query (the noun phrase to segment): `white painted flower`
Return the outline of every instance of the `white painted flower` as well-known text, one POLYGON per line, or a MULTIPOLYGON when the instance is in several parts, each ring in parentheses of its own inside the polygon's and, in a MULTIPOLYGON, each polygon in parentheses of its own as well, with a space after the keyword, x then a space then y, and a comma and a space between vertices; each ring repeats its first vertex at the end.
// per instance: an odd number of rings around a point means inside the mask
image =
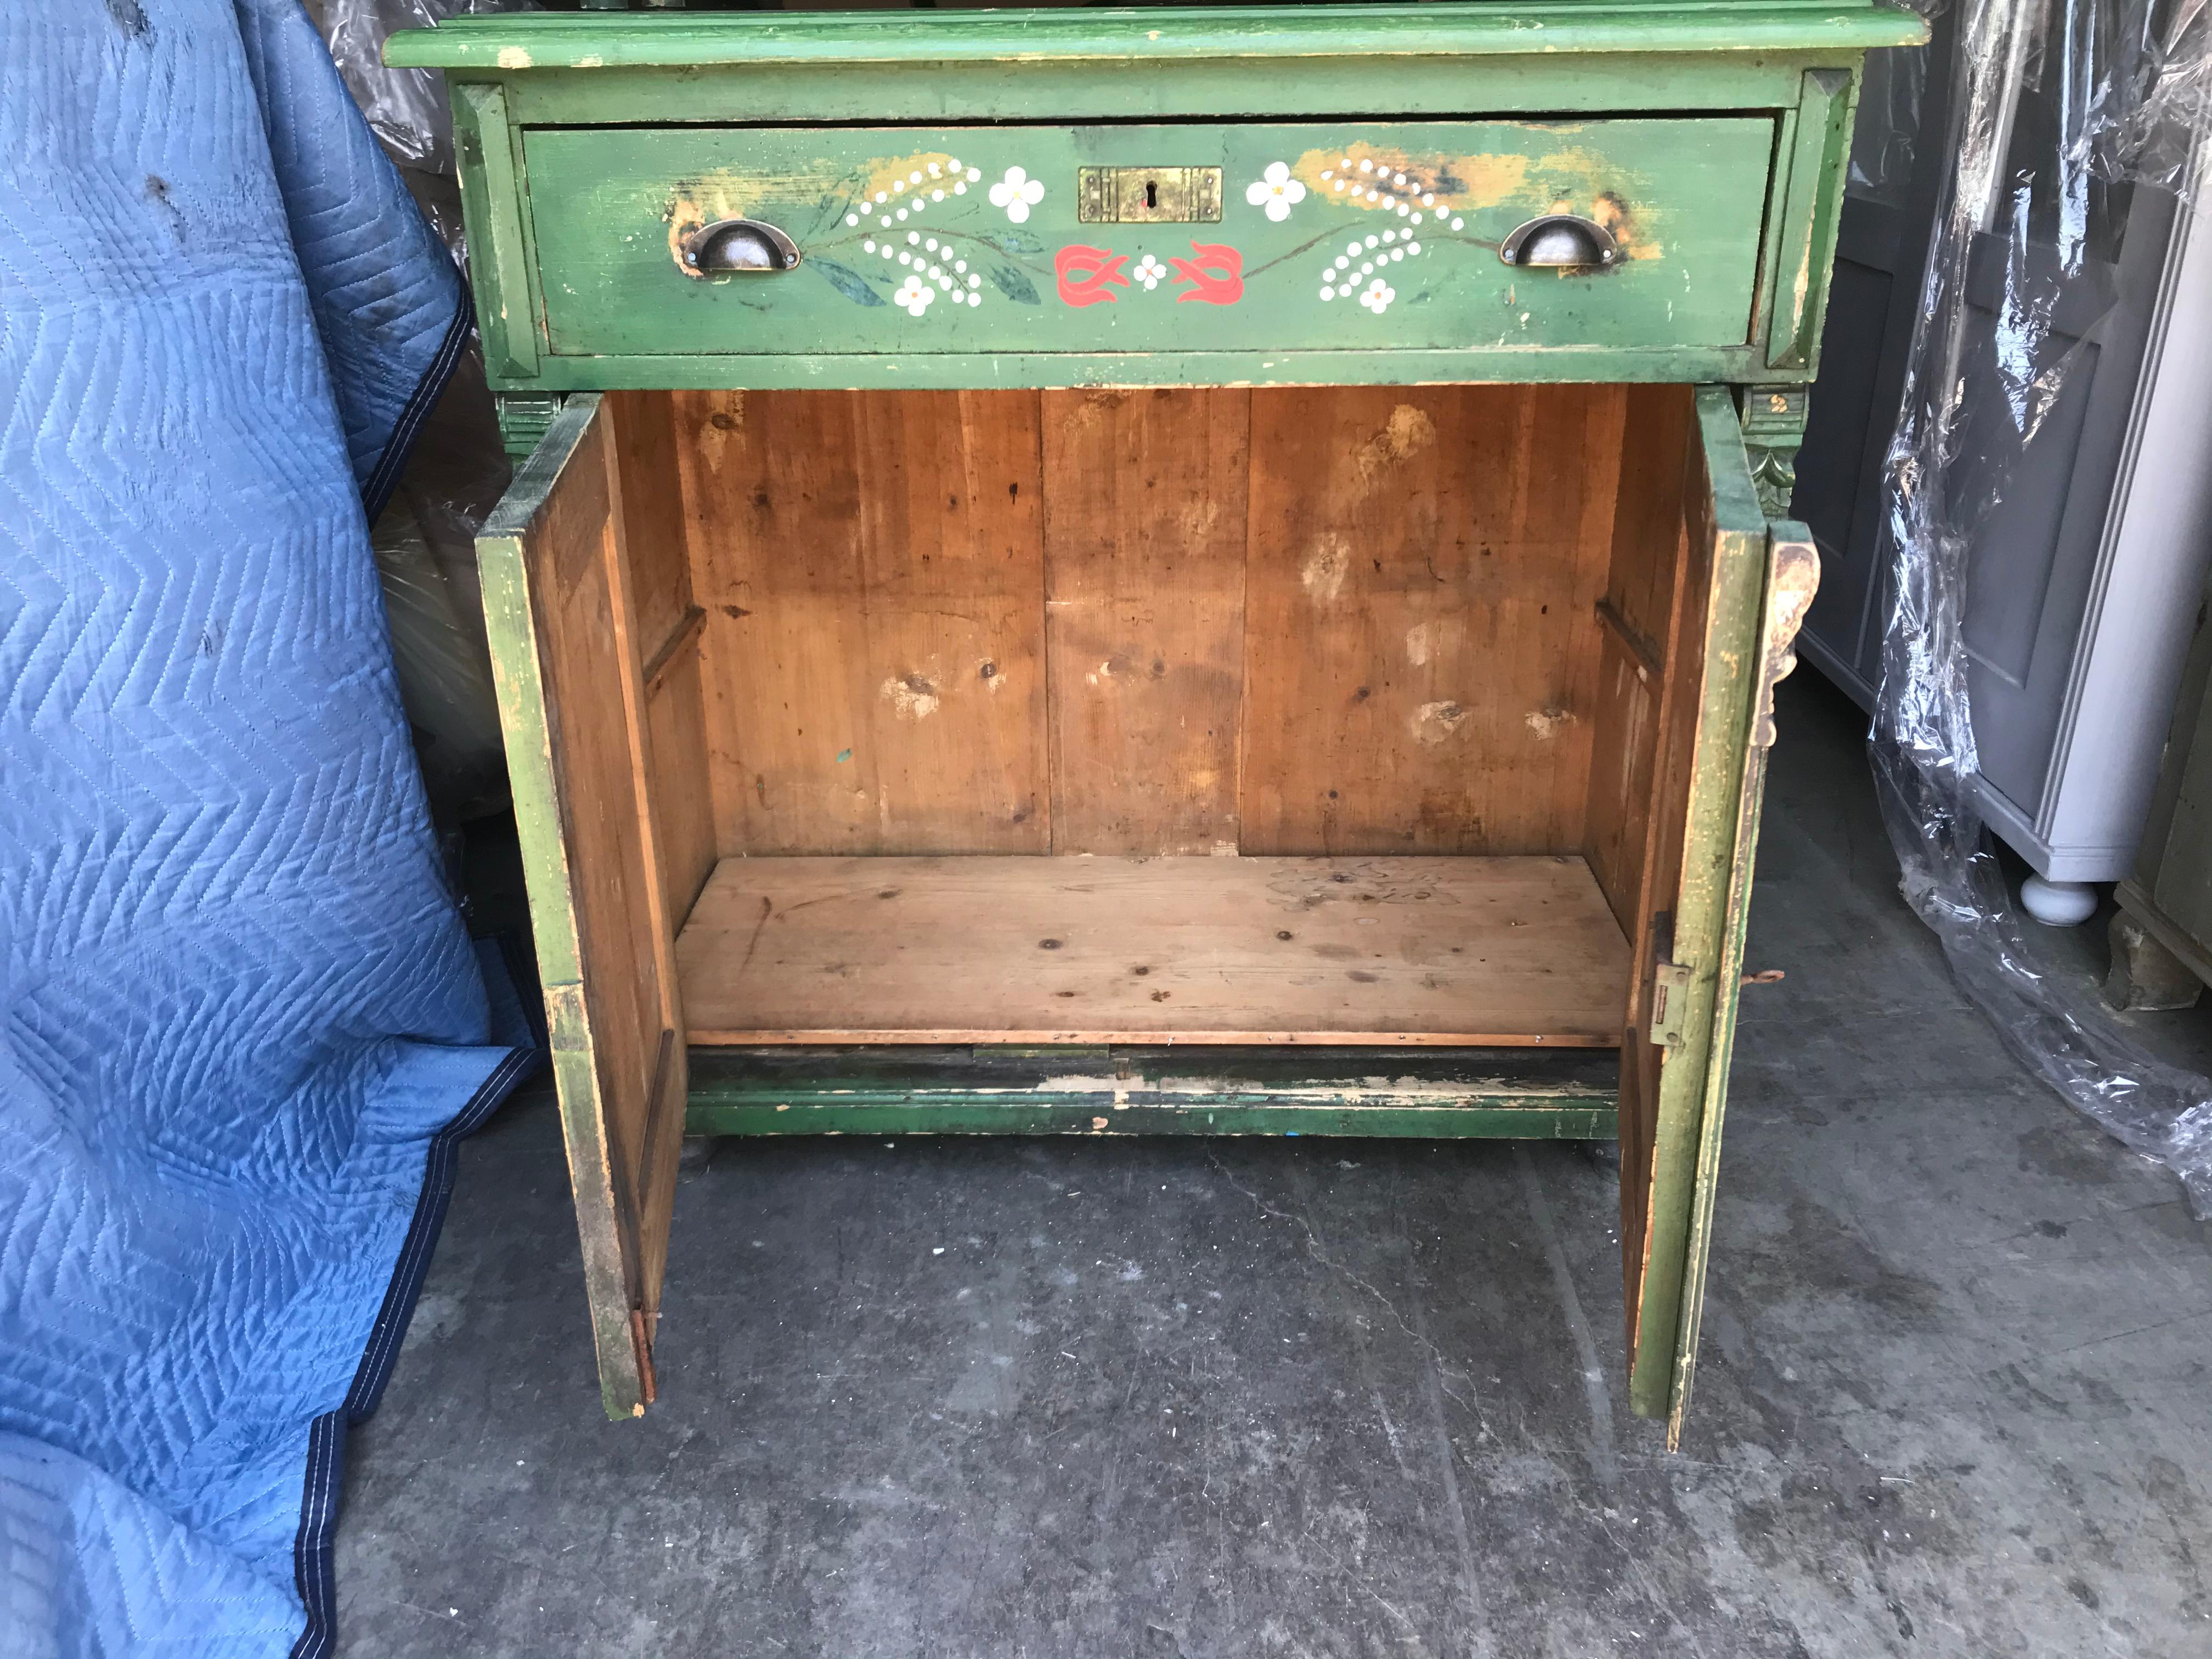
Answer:
POLYGON ((1277 161, 1267 165, 1261 179, 1248 185, 1247 198, 1249 204, 1263 207, 1269 220, 1279 222, 1288 218, 1291 206, 1303 200, 1307 193, 1304 184, 1291 177, 1287 164, 1277 161))
POLYGON ((909 275, 892 296, 893 302, 907 310, 910 315, 918 319, 922 316, 928 305, 937 297, 937 291, 919 271, 909 275))
POLYGON ((1378 276, 1358 296, 1360 304, 1379 316, 1396 296, 1396 290, 1378 276))
POLYGON ((1024 170, 1018 166, 1009 167, 1001 181, 990 185, 988 196, 993 205, 1003 208, 1012 222, 1020 223, 1028 220, 1030 208, 1041 201, 1044 194, 1044 186, 1042 181, 1029 178, 1024 170))
POLYGON ((1131 275, 1148 290, 1154 289, 1168 275, 1167 270, 1152 254, 1147 253, 1143 255, 1131 275))

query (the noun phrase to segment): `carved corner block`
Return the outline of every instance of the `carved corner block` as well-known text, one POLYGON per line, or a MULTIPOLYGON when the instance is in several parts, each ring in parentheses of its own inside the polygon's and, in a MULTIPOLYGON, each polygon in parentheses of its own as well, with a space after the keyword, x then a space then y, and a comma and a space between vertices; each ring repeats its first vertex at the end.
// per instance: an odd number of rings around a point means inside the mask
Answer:
POLYGON ((518 460, 528 456, 540 442, 566 400, 563 394, 538 392, 495 393, 496 415, 503 447, 509 456, 518 460))
POLYGON ((1753 481, 1764 511, 1770 519, 1788 518, 1796 481, 1796 458, 1804 437, 1808 412, 1808 392, 1804 387, 1749 387, 1744 392, 1741 415, 1744 439, 1753 481))

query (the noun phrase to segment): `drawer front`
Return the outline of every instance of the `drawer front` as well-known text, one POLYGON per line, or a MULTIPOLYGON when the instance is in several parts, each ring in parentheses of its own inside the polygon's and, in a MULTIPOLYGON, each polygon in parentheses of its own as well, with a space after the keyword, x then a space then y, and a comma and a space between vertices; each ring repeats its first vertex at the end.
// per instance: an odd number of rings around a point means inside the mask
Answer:
POLYGON ((1583 121, 896 128, 531 129, 524 137, 529 210, 550 350, 557 356, 848 356, 969 354, 1736 347, 1749 340, 1775 123, 1765 116, 1583 121), (791 269, 699 277, 684 262, 691 232, 729 217, 763 222, 786 234, 799 257, 791 269), (1603 227, 1618 250, 1606 268, 1529 269, 1505 264, 1499 248, 1516 226, 1552 213, 1578 216, 1603 227))

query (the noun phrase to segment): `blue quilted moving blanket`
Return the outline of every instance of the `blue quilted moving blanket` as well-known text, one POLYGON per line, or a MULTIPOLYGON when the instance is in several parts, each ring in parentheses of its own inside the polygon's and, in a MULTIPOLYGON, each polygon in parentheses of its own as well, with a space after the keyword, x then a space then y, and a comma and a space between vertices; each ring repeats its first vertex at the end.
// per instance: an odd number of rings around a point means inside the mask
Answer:
POLYGON ((367 524, 468 331, 459 278, 362 124, 298 0, 0 0, 0 1656, 318 1654, 331 1643, 328 1540, 346 1426, 374 1406, 442 1213, 454 1139, 488 1113, 532 1057, 495 1036, 483 975, 444 886, 398 693, 367 524))

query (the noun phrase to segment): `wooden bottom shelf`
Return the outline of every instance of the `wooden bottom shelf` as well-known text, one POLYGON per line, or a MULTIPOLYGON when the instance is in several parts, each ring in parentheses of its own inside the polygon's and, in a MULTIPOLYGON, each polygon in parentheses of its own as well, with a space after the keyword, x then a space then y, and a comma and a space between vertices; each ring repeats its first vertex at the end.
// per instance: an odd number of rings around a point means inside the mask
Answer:
POLYGON ((717 865, 676 947, 690 1041, 696 1044, 1275 1044, 1612 1047, 1619 1042, 1629 979, 1628 945, 1580 857, 1157 858, 980 856, 726 859, 717 865))

